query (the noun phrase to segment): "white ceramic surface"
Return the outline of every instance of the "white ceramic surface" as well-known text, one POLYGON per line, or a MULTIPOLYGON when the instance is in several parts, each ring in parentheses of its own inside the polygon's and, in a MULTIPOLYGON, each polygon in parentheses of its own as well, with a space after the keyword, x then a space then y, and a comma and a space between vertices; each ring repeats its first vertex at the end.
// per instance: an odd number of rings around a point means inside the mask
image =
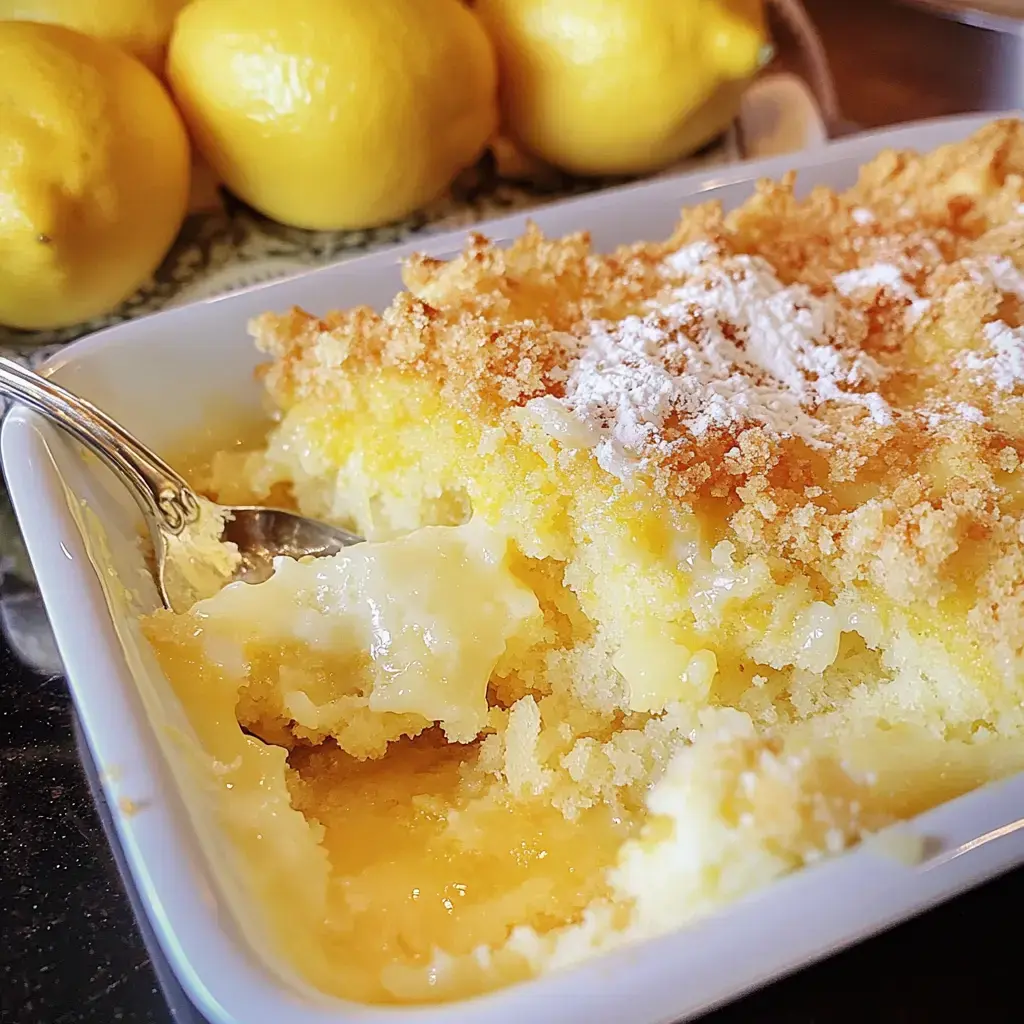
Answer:
MULTIPOLYGON (((888 852, 897 846, 878 841, 779 881, 688 929, 575 968, 447 1008, 375 1008, 332 1001, 308 991, 275 962, 248 912, 226 844, 194 780, 194 767, 168 737, 185 726, 181 709, 134 625, 132 607, 153 608, 156 599, 136 545, 138 514, 114 480, 35 415, 18 408, 3 423, 2 454, 7 478, 71 685, 133 875, 159 940, 186 990, 213 1024, 336 1024, 383 1020, 491 1024, 530 1021, 651 1024, 684 1019, 878 930, 1024 861, 1024 775, 983 789, 929 812, 906 827, 928 840, 929 859, 911 867, 888 852)), ((102 406, 157 449, 172 454, 207 425, 226 439, 232 425, 260 408, 251 371, 259 360, 244 331, 247 317, 298 303, 316 313, 356 303, 385 304, 399 287, 398 259, 409 246, 120 325, 64 349, 48 368, 56 378, 102 406)), ((861 163, 886 146, 926 149, 964 137, 988 118, 972 117, 920 124, 845 140, 801 155, 717 169, 598 194, 541 209, 533 217, 549 234, 589 228, 598 247, 667 235, 681 205, 714 197, 731 207, 750 194, 753 179, 800 166, 799 186, 851 184, 861 163)), ((504 240, 520 233, 526 218, 517 215, 485 226, 489 235, 504 240)), ((421 240, 417 247, 441 256, 459 249, 461 234, 421 240)))

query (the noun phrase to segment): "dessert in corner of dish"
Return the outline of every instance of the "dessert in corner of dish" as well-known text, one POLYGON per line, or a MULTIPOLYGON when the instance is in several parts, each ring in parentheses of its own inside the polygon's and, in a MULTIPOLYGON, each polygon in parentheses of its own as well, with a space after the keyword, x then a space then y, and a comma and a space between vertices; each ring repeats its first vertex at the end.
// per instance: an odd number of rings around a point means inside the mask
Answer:
POLYGON ((584 233, 551 240, 532 228, 506 249, 475 236, 456 260, 410 259, 403 291, 382 314, 360 307, 318 318, 297 310, 262 315, 251 325, 255 342, 269 357, 261 376, 279 416, 261 448, 214 458, 207 493, 225 502, 291 500, 303 512, 356 529, 369 540, 325 561, 281 561, 266 583, 233 583, 183 615, 155 612, 144 626, 205 750, 226 826, 242 849, 282 948, 318 987, 355 1000, 412 1002, 463 997, 683 926, 781 875, 848 849, 869 834, 1024 767, 1024 476, 1024 123, 1006 119, 928 155, 887 151, 867 164, 849 191, 795 194, 793 177, 762 183, 739 209, 693 206, 657 240, 596 254, 584 233))

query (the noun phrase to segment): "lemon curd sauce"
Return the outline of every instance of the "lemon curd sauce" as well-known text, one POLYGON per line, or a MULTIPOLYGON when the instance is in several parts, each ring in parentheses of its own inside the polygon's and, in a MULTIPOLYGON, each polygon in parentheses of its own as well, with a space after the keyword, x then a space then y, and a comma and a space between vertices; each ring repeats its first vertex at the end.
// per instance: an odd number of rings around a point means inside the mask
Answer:
POLYGON ((270 359, 262 378, 280 416, 263 446, 214 458, 207 491, 236 501, 288 494, 301 511, 357 529, 369 542, 324 562, 282 562, 267 583, 229 586, 182 615, 152 614, 144 627, 195 728, 227 832, 247 855, 252 887, 284 954, 320 988, 372 1003, 459 999, 682 926, 746 892, 1023 765, 1024 411, 1024 126, 1007 120, 927 156, 887 152, 865 167, 851 191, 795 197, 792 179, 760 184, 751 200, 727 215, 713 204, 687 210, 669 239, 596 255, 583 234, 550 241, 533 229, 505 250, 476 237, 455 261, 409 260, 403 291, 386 311, 264 314, 251 329, 270 359))

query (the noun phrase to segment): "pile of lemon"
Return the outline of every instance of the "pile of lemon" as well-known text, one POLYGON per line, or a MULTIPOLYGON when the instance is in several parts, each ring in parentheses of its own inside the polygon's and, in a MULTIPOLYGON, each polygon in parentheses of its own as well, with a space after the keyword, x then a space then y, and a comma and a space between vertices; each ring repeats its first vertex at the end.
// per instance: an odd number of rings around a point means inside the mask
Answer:
POLYGON ((720 132, 731 115, 741 82, 757 69, 764 47, 759 0, 105 0, 0 0, 0 324, 29 330, 78 323, 111 309, 147 280, 171 246, 187 209, 194 149, 229 189, 270 218, 306 229, 364 228, 399 219, 438 196, 500 136, 526 157, 581 175, 642 173, 665 166, 720 132))

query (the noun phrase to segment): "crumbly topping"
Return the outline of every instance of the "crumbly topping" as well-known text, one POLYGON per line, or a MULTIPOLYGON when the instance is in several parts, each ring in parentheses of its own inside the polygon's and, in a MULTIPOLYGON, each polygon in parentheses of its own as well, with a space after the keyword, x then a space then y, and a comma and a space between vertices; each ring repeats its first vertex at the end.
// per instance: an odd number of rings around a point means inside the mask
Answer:
POLYGON ((1024 300, 1024 274, 1011 260, 1004 256, 987 255, 978 260, 967 261, 968 270, 972 278, 979 283, 992 286, 1002 293, 1024 300))
POLYGON ((984 325, 982 334, 991 347, 992 355, 981 355, 975 352, 966 352, 957 358, 956 365, 960 368, 974 372, 976 381, 983 386, 989 382, 1001 392, 1013 391, 1018 384, 1024 383, 1024 328, 1013 328, 1001 321, 992 321, 984 325))
POLYGON ((285 410, 302 401, 324 409, 345 409, 381 375, 406 375, 433 384, 446 408, 467 421, 516 435, 522 421, 516 411, 529 404, 562 451, 582 450, 607 470, 611 490, 646 482, 668 504, 713 507, 742 555, 757 551, 809 566, 824 580, 858 581, 903 598, 940 602, 975 556, 959 558, 960 545, 994 543, 1002 517, 1017 515, 1016 475, 1024 449, 1024 354, 1021 349, 1024 264, 1024 123, 1004 119, 964 142, 925 155, 887 151, 862 169, 856 185, 841 195, 823 188, 798 197, 793 176, 759 184, 748 202, 728 213, 712 202, 686 210, 668 239, 595 254, 585 233, 552 241, 533 228, 505 248, 474 235, 462 256, 447 262, 415 257, 405 268, 406 290, 382 314, 363 308, 316 318, 299 311, 260 317, 253 326, 258 344, 273 357, 263 375, 273 400, 285 410))
POLYGON ((987 420, 982 410, 965 402, 959 402, 954 405, 950 411, 927 411, 922 414, 932 430, 938 430, 945 424, 952 422, 972 423, 978 425, 983 425, 987 420))
POLYGON ((655 303, 645 315, 592 324, 581 356, 572 367, 564 402, 592 429, 605 435, 597 446, 598 462, 619 476, 631 460, 641 459, 649 452, 667 453, 673 444, 665 432, 670 421, 698 439, 714 428, 733 428, 756 422, 776 437, 800 437, 811 446, 828 448, 824 424, 811 413, 827 401, 862 406, 877 423, 891 423, 890 408, 877 392, 861 393, 853 389, 878 381, 884 374, 879 364, 856 347, 857 333, 844 324, 833 296, 818 297, 802 284, 783 285, 764 258, 742 254, 725 257, 714 245, 701 240, 676 251, 665 260, 669 271, 686 273, 686 280, 671 291, 667 304, 655 303))
POLYGON ((908 328, 912 328, 921 318, 930 306, 929 300, 922 298, 907 281, 902 271, 893 264, 881 262, 867 267, 859 268, 836 275, 833 281, 836 288, 842 295, 851 296, 861 292, 887 290, 895 297, 905 299, 909 302, 906 312, 906 321, 908 328))

